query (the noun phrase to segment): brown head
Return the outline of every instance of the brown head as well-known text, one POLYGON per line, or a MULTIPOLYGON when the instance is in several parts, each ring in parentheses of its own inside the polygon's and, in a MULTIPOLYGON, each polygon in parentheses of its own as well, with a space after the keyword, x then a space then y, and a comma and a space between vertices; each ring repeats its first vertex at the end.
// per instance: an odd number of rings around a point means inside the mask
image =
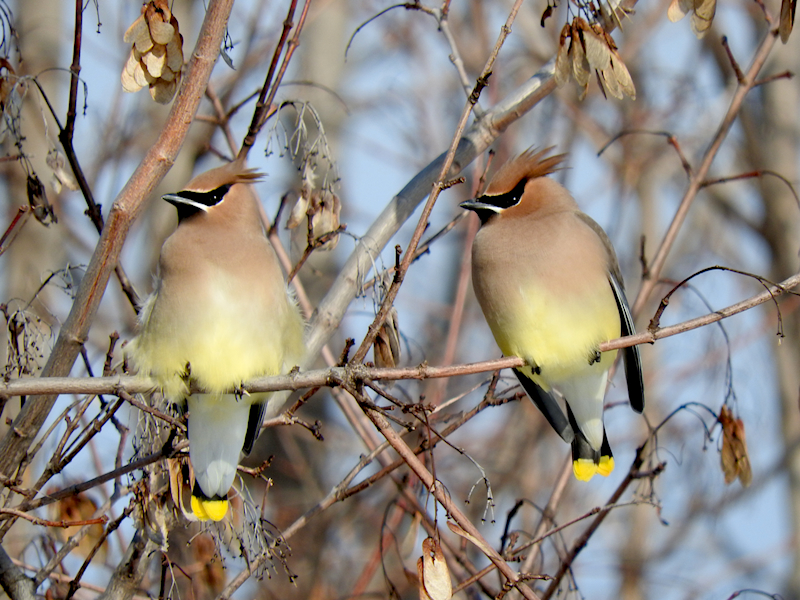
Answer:
POLYGON ((255 200, 249 185, 262 178, 262 174, 252 169, 247 169, 242 161, 237 160, 220 167, 204 172, 190 181, 182 191, 162 196, 162 198, 177 207, 179 223, 196 215, 204 214, 210 218, 217 215, 224 217, 226 213, 251 213, 255 200), (242 196, 248 197, 249 201, 243 202, 238 199, 242 196))
POLYGON ((544 210, 577 209, 577 205, 566 190, 559 184, 546 176, 558 170, 567 154, 546 156, 553 148, 548 148, 538 151, 531 148, 503 165, 493 177, 484 195, 478 198, 462 203, 461 207, 476 212, 484 224, 496 215, 516 216, 544 210))

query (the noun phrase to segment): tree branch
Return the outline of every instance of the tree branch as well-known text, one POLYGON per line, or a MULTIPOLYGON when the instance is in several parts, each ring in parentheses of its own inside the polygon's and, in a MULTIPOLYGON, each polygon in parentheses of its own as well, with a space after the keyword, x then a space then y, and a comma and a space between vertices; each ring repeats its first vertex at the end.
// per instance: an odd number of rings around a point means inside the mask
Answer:
MULTIPOLYGON (((437 367, 424 363, 417 366, 397 368, 379 368, 356 365, 315 370, 285 375, 256 378, 244 384, 241 388, 250 393, 308 389, 313 387, 336 386, 338 381, 352 379, 368 381, 448 378, 523 366, 525 361, 515 356, 479 362, 437 367)), ((116 394, 122 392, 131 394, 151 391, 157 384, 152 380, 137 376, 113 376, 90 378, 49 377, 13 380, 8 382, 0 382, 0 399, 26 395, 75 394, 116 394)), ((800 272, 758 294, 740 302, 711 313, 673 325, 644 331, 600 344, 599 351, 604 352, 646 343, 652 344, 659 340, 715 323, 781 296, 800 284, 800 272)))
POLYGON ((35 586, 33 580, 23 574, 21 570, 17 567, 1 545, 0 546, 0 584, 11 600, 36 600, 35 591, 35 586))
MULTIPOLYGON (((126 236, 132 224, 143 209, 146 200, 171 166, 181 147, 202 97, 218 53, 233 0, 215 0, 210 2, 181 92, 173 105, 167 124, 156 142, 150 149, 113 204, 102 234, 79 287, 70 313, 63 325, 49 359, 42 373, 42 377, 67 376, 85 340, 112 271, 116 265, 126 236)), ((0 444, 0 486, 14 479, 17 468, 53 406, 57 396, 49 395, 36 402, 26 403, 0 444)))

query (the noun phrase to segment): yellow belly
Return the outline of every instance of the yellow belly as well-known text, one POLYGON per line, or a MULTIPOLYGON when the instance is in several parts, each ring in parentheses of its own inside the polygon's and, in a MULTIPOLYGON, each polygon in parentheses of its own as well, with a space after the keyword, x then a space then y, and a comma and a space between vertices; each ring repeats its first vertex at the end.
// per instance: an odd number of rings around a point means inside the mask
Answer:
POLYGON ((570 298, 541 293, 535 286, 528 285, 501 297, 488 300, 493 306, 484 307, 488 323, 501 350, 508 356, 519 356, 541 371, 533 376, 535 382, 548 390, 563 381, 590 370, 606 370, 616 356, 616 351, 604 353, 598 362, 591 362, 599 344, 619 336, 621 329, 618 311, 610 286, 602 289, 596 294, 570 298))

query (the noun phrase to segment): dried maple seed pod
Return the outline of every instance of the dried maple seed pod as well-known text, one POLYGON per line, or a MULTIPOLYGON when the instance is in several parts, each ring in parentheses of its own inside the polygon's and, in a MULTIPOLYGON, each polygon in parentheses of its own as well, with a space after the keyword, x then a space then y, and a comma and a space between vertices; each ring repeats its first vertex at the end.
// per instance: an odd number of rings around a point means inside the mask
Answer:
POLYGON ((167 104, 173 99, 179 85, 183 63, 182 38, 177 20, 171 12, 165 0, 153 0, 144 6, 140 17, 129 27, 124 36, 124 42, 132 44, 131 52, 121 75, 121 81, 124 91, 135 92, 147 86, 153 99, 158 103, 167 104))

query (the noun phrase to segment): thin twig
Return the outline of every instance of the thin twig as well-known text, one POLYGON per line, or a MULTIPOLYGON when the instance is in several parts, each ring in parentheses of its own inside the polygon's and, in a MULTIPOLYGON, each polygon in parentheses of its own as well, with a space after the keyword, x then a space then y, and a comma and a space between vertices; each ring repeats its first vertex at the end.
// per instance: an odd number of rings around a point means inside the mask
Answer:
POLYGON ((758 74, 769 56, 777 38, 777 31, 769 31, 756 51, 753 61, 744 78, 737 87, 728 110, 721 122, 700 164, 689 183, 689 186, 657 251, 650 264, 649 278, 644 279, 633 306, 633 315, 638 315, 650 297, 664 267, 669 253, 688 214, 690 208, 708 174, 712 163, 738 114, 740 109, 758 74))
MULTIPOLYGON (((242 388, 249 393, 288 390, 295 390, 336 385, 337 380, 353 378, 367 380, 395 380, 443 378, 466 375, 524 366, 524 361, 517 357, 507 357, 472 363, 437 367, 424 363, 414 367, 380 368, 352 365, 307 371, 285 375, 257 378, 243 384, 242 388)), ((155 383, 148 378, 129 376, 85 378, 55 377, 23 379, 0 382, 0 398, 25 395, 74 394, 95 394, 125 392, 132 394, 146 392, 154 389, 155 383)), ((742 301, 708 314, 676 324, 615 339, 599 344, 599 351, 605 352, 641 344, 652 344, 659 340, 714 323, 775 299, 800 285, 800 272, 760 293, 742 301)))

